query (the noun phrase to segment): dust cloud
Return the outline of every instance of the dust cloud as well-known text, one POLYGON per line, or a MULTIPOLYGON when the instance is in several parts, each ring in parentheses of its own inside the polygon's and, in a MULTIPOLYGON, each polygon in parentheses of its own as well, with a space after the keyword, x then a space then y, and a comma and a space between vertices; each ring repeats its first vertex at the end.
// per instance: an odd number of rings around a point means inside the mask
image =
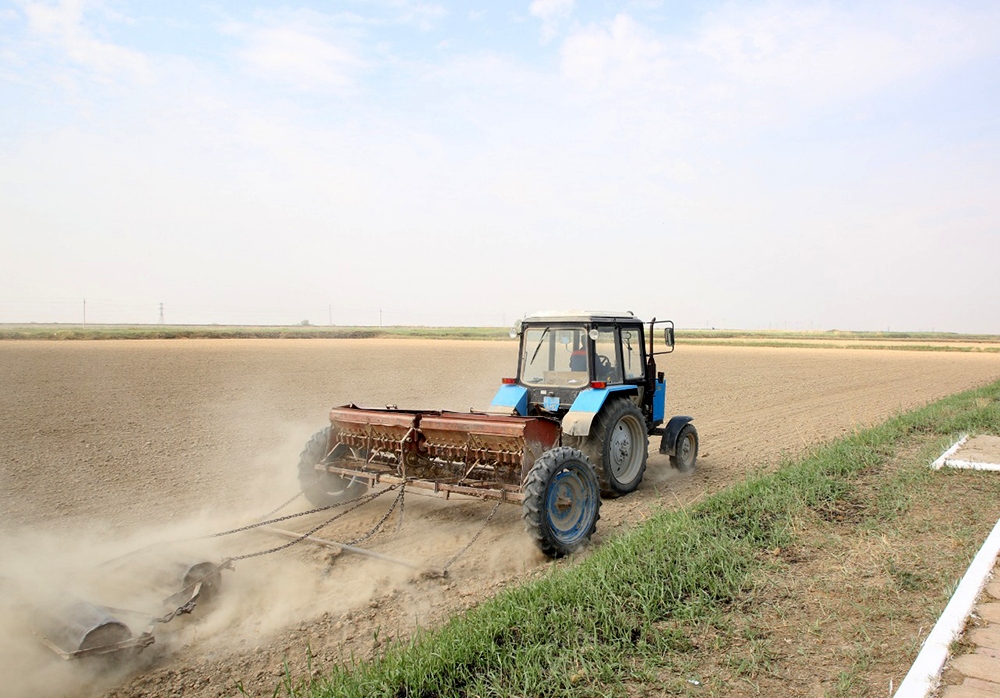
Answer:
MULTIPOLYGON (((226 663, 232 656, 263 654, 279 662, 304 644, 324 648, 328 657, 344 655, 343 639, 377 637, 383 627, 396 637, 440 621, 440 596, 413 588, 423 570, 439 571, 472 539, 493 505, 461 497, 448 501, 413 493, 406 496, 402 525, 397 511, 368 545, 420 567, 416 570, 306 542, 274 553, 237 561, 221 572, 221 587, 212 598, 200 600, 192 613, 151 627, 156 642, 141 652, 65 660, 43 644, 45 638, 67 652, 76 650, 87 629, 74 627, 75 620, 95 624, 99 608, 110 608, 109 615, 127 625, 132 637, 150 629, 150 619, 167 614, 187 598, 169 598, 184 588, 183 572, 200 563, 219 564, 228 558, 265 551, 289 541, 257 529, 212 539, 204 536, 253 523, 299 492, 294 463, 315 428, 305 423, 282 422, 270 425, 274 445, 246 459, 220 462, 212 477, 241 483, 231 491, 240 506, 210 507, 171 522, 129 527, 127 534, 109 520, 76 518, 71 531, 63 524, 6 530, 0 544, 0 577, 4 591, 0 630, 0 670, 9 678, 0 689, 0 696, 131 695, 116 688, 144 674, 154 675, 177 660, 226 663), (374 619, 358 613, 383 599, 404 598, 399 607, 374 619), (323 617, 339 619, 340 631, 295 633, 323 617)), ((498 581, 538 564, 544 559, 525 536, 510 536, 510 529, 522 531, 519 507, 502 507, 480 541, 482 556, 457 560, 442 591, 454 590, 463 599, 482 587, 478 581, 466 590, 466 580, 484 574, 498 581)), ((344 541, 368 533, 393 501, 391 492, 317 532, 315 536, 344 541)), ((338 513, 335 509, 280 523, 286 529, 305 531, 338 513)), ((310 505, 300 496, 273 516, 308 512, 310 505)))
MULTIPOLYGON (((284 434, 273 449, 256 454, 251 463, 233 463, 244 486, 236 493, 242 504, 238 509, 208 509, 171 523, 132 527, 126 535, 110 520, 74 518, 71 531, 63 522, 50 528, 41 525, 5 530, 0 542, 0 671, 5 677, 0 696, 101 695, 130 676, 168 662, 172 654, 194 646, 211 658, 251 649, 281 629, 308 619, 328 608, 363 604, 372 596, 377 578, 403 581, 398 574, 390 578, 376 565, 355 565, 333 590, 328 578, 335 556, 328 552, 290 550, 241 561, 222 571, 218 592, 199 600, 193 612, 160 624, 151 623, 185 602, 185 573, 196 565, 216 565, 229 557, 266 550, 287 541, 255 531, 217 538, 204 536, 250 523, 299 491, 294 468, 288 466, 312 431, 308 425, 282 424, 275 427, 284 434), (82 649, 89 630, 116 621, 126 624, 130 633, 112 638, 115 642, 151 630, 156 642, 139 654, 130 652, 65 660, 44 643, 50 643, 67 654, 82 649)), ((293 513, 309 507, 301 497, 279 513, 293 513)))
POLYGON ((70 533, 23 529, 6 533, 0 543, 0 578, 3 588, 0 618, 0 670, 5 678, 0 694, 14 696, 98 695, 154 659, 158 652, 148 650, 139 656, 90 656, 67 661, 43 644, 44 639, 66 653, 127 639, 147 631, 151 618, 165 614, 172 605, 165 600, 185 587, 184 572, 196 563, 211 561, 217 552, 203 543, 177 544, 202 529, 192 522, 138 532, 128 537, 110 539, 101 535, 97 522, 91 530, 70 533), (130 633, 101 636, 101 632, 118 628, 113 619, 125 624, 130 633))

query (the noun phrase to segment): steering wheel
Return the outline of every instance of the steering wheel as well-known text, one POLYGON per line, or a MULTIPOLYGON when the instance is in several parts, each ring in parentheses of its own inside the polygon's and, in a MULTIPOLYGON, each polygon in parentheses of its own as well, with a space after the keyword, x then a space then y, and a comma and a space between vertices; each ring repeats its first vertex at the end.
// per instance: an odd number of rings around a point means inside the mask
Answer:
POLYGON ((609 358, 603 355, 597 355, 598 363, 598 377, 606 379, 611 376, 613 372, 613 368, 609 358))

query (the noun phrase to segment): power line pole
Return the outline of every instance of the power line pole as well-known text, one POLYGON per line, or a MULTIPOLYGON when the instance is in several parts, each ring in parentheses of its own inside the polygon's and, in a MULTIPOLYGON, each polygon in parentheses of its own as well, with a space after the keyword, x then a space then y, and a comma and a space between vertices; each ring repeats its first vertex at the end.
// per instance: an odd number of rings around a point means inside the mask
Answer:
POLYGON ((85 328, 86 324, 86 299, 83 299, 83 325, 85 328))
POLYGON ((332 326, 333 325, 332 320, 332 304, 328 306, 329 318, 328 325, 332 326))
POLYGON ((164 324, 164 304, 161 302, 159 305, 159 324, 164 324))

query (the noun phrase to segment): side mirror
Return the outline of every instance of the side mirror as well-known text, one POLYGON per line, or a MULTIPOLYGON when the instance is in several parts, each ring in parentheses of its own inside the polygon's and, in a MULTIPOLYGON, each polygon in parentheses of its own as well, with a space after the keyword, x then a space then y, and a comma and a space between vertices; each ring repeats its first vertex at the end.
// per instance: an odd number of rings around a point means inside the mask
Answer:
POLYGON ((666 345, 671 347, 674 346, 674 328, 669 326, 664 328, 664 341, 666 345))

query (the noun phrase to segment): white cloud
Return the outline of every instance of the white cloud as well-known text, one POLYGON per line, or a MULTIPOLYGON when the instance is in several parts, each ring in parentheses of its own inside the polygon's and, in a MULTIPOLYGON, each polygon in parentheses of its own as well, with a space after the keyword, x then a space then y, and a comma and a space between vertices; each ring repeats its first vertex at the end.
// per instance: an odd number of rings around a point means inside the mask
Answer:
POLYGON ((733 4, 706 16, 690 35, 659 34, 624 13, 610 21, 578 27, 561 45, 561 71, 572 83, 617 99, 640 95, 644 103, 668 113, 684 113, 690 121, 745 126, 780 121, 795 115, 877 94, 892 85, 927 79, 975 57, 997 50, 992 38, 1000 29, 1000 12, 989 9, 976 11, 920 5, 885 8, 846 8, 835 4, 805 5, 794 2, 773 2, 761 5, 733 4))
POLYGON ((245 41, 245 47, 237 55, 254 74, 261 78, 282 82, 299 89, 330 89, 342 90, 354 88, 356 72, 366 64, 354 50, 352 42, 344 36, 334 37, 320 25, 310 24, 304 16, 283 24, 269 23, 254 25, 231 23, 222 28, 224 32, 238 36, 245 41))
POLYGON ((665 76, 668 66, 663 45, 627 15, 621 14, 605 25, 586 27, 567 38, 561 48, 562 73, 572 80, 591 86, 630 87, 638 85, 654 88, 665 76))
POLYGON ((574 0, 534 0, 529 7, 529 13, 533 16, 546 20, 558 17, 568 16, 571 12, 574 4, 574 0))
POLYGON ((876 22, 868 13, 847 13, 834 6, 807 7, 773 5, 764 8, 732 9, 713 18, 689 49, 705 58, 719 73, 749 88, 792 88, 819 96, 863 93, 893 80, 914 74, 934 64, 954 59, 956 51, 967 54, 964 38, 950 20, 949 13, 914 10, 901 12, 890 22, 876 22))
POLYGON ((35 35, 55 45, 74 63, 90 71, 93 76, 106 80, 119 76, 125 76, 139 82, 148 82, 151 77, 149 62, 144 54, 96 37, 85 25, 85 15, 89 5, 83 0, 64 0, 56 5, 43 2, 24 2, 23 8, 28 20, 30 31, 35 35))
POLYGON ((542 42, 548 42, 556 36, 560 24, 572 14, 574 4, 574 0, 534 0, 529 7, 529 14, 542 20, 542 42))
POLYGON ((882 95, 887 90, 913 88, 987 52, 994 52, 1000 16, 996 10, 967 10, 955 7, 916 4, 848 7, 836 4, 804 5, 792 2, 774 2, 756 6, 730 5, 706 18, 700 30, 689 40, 671 47, 670 54, 677 64, 674 89, 685 96, 685 108, 702 114, 706 121, 736 127, 784 123, 882 95))
POLYGON ((428 31, 434 27, 434 22, 448 14, 442 5, 434 3, 412 2, 408 0, 391 0, 389 5, 395 12, 394 21, 404 24, 411 24, 424 31, 428 31))

